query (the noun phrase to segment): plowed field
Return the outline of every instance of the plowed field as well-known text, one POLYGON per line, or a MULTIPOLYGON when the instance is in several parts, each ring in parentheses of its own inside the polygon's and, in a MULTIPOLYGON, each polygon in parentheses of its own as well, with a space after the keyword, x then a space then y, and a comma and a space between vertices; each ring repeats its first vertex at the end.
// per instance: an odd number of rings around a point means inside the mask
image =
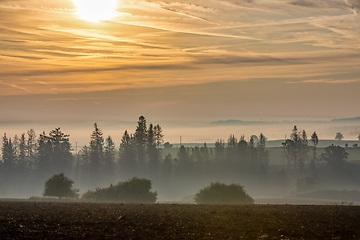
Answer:
POLYGON ((117 204, 50 202, 36 202, 26 201, 20 202, 0 201, 0 239, 139 239, 267 239, 360 239, 360 207, 354 206, 329 206, 309 205, 305 206, 293 205, 248 205, 240 206, 218 205, 197 205, 163 204, 146 205, 134 204, 117 204))

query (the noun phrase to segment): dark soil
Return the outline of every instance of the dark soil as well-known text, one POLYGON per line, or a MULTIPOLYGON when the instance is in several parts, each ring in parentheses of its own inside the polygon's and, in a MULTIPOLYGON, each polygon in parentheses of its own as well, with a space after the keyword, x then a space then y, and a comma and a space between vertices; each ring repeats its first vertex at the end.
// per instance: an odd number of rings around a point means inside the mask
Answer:
POLYGON ((293 205, 245 205, 241 206, 219 205, 202 205, 160 204, 149 205, 84 203, 58 202, 36 202, 26 201, 20 202, 0 201, 0 239, 151 239, 360 239, 360 207, 354 206, 327 206, 309 205, 305 206, 293 205))

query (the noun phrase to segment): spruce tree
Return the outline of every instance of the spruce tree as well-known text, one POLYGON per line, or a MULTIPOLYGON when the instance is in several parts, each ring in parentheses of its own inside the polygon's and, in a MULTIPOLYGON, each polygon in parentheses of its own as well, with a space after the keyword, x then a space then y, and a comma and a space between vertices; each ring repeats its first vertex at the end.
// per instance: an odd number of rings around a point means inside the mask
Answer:
POLYGON ((150 175, 153 179, 154 178, 157 176, 159 157, 159 155, 156 142, 156 137, 154 129, 152 124, 150 124, 147 133, 147 152, 149 159, 149 169, 150 175))
POLYGON ((4 133, 2 145, 2 155, 3 165, 6 170, 12 170, 15 166, 16 156, 15 149, 12 142, 11 138, 8 139, 6 135, 6 133, 4 133))
POLYGON ((23 133, 20 138, 19 145, 19 153, 18 157, 19 167, 24 168, 28 167, 28 160, 26 154, 26 142, 25 133, 23 133))
POLYGON ((259 168, 261 174, 266 174, 268 170, 268 152, 266 149, 266 137, 261 133, 259 136, 259 141, 257 145, 258 160, 259 168))
POLYGON ((110 135, 106 138, 105 143, 104 150, 104 177, 111 183, 113 179, 114 170, 115 158, 115 145, 110 135))
POLYGON ((129 134, 127 130, 126 130, 123 135, 121 141, 119 151, 119 159, 120 169, 121 175, 123 175, 127 178, 132 177, 137 175, 137 168, 136 149, 134 136, 130 135, 129 134))
POLYGON ((159 147, 164 141, 163 139, 164 135, 163 135, 161 126, 158 123, 155 127, 154 125, 154 132, 157 148, 159 148, 159 147))
POLYGON ((52 168, 57 172, 65 172, 69 171, 72 163, 73 157, 71 153, 71 145, 69 140, 69 136, 71 135, 65 134, 60 130, 60 126, 51 131, 50 132, 48 137, 47 137, 50 141, 52 145, 52 168))
POLYGON ((28 163, 30 168, 35 168, 36 166, 36 155, 37 143, 35 131, 32 129, 30 129, 27 133, 26 152, 27 150, 28 163))
POLYGON ((94 183, 98 183, 99 177, 100 179, 100 174, 103 163, 103 149, 104 143, 103 134, 101 130, 98 126, 97 123, 94 123, 94 130, 91 135, 90 148, 90 172, 92 180, 90 180, 94 183))
POLYGON ((136 150, 137 156, 137 160, 139 168, 144 169, 146 160, 146 152, 147 134, 147 130, 146 121, 145 117, 141 116, 140 115, 137 127, 135 133, 134 137, 135 137, 136 150))

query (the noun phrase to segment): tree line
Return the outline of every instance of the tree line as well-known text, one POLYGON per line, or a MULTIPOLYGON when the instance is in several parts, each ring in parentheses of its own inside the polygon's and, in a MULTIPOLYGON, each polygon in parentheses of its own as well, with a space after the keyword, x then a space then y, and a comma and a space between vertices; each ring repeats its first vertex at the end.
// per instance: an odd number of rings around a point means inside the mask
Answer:
MULTIPOLYGON (((118 181, 135 177, 146 177, 156 182, 160 187, 169 188, 175 184, 185 187, 195 181, 204 181, 215 180, 225 177, 231 179, 249 176, 260 179, 266 177, 269 171, 269 151, 266 147, 267 138, 261 133, 258 137, 254 135, 246 142, 244 134, 238 140, 234 135, 230 135, 227 141, 220 139, 216 140, 214 148, 208 148, 205 142, 201 147, 186 148, 181 145, 175 156, 168 154, 163 159, 161 153, 164 140, 163 130, 159 124, 147 124, 146 118, 140 115, 135 131, 131 133, 125 130, 117 148, 111 136, 105 137, 96 122, 88 144, 75 154, 71 154, 72 148, 68 134, 63 133, 59 127, 52 130, 47 134, 43 132, 37 137, 33 129, 11 139, 4 133, 2 144, 2 160, 0 164, 1 180, 11 179, 18 175, 31 175, 43 179, 57 173, 62 172, 74 177, 75 181, 81 184, 95 187, 104 186, 118 181)), ((307 166, 315 172, 316 161, 323 160, 335 166, 344 162, 347 156, 346 150, 337 146, 329 146, 322 155, 317 154, 317 147, 319 139, 315 131, 308 140, 306 130, 299 131, 295 125, 289 139, 284 140, 282 146, 286 163, 283 167, 297 169, 302 172, 307 166)), ((172 145, 167 142, 165 146, 172 145)))

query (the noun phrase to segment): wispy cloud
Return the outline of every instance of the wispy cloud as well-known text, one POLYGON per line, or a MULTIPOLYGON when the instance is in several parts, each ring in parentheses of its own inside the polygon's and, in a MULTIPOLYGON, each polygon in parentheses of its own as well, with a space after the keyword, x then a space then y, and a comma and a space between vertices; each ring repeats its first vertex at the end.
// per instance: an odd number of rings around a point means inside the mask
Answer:
MULTIPOLYGON (((115 19, 94 24, 79 20, 74 11, 74 6, 70 0, 43 1, 37 0, 0 0, 0 45, 0 79, 4 88, 0 94, 57 94, 98 91, 108 91, 116 89, 138 89, 160 86, 176 86, 227 81, 251 82, 255 79, 269 80, 289 78, 288 82, 315 83, 354 83, 358 81, 359 43, 360 26, 358 17, 351 12, 352 8, 356 14, 360 5, 359 0, 261 0, 211 0, 207 1, 193 0, 143 0, 135 1, 125 0, 119 1, 118 15, 115 19), (345 73, 349 75, 343 80, 332 77, 345 73)), ((75 101, 77 98, 64 98, 75 101)))
POLYGON ((360 79, 342 80, 323 79, 315 79, 317 80, 312 80, 294 81, 287 82, 285 83, 294 84, 307 84, 305 83, 312 84, 344 84, 355 83, 360 82, 360 79))
POLYGON ((344 0, 345 2, 351 9, 354 13, 356 15, 357 15, 360 9, 360 1, 358 0, 344 0))

